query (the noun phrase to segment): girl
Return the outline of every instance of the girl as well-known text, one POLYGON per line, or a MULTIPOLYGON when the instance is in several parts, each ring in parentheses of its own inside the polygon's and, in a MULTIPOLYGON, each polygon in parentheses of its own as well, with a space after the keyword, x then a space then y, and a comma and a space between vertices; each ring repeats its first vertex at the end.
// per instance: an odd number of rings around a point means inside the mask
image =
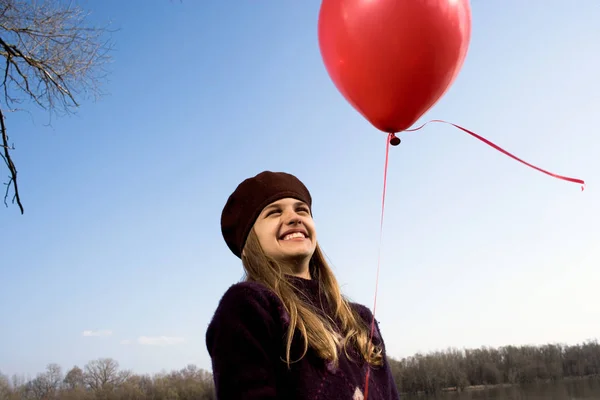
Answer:
POLYGON ((363 400, 366 377, 369 368, 368 400, 397 400, 399 396, 386 357, 385 347, 377 325, 370 342, 372 314, 367 307, 347 301, 341 294, 339 286, 317 243, 317 235, 312 217, 312 198, 306 186, 294 176, 286 173, 265 171, 242 182, 230 196, 222 212, 221 229, 226 243, 232 252, 241 259, 246 275, 245 281, 232 285, 222 298, 206 333, 206 345, 211 358, 217 398, 230 400, 251 399, 363 400))

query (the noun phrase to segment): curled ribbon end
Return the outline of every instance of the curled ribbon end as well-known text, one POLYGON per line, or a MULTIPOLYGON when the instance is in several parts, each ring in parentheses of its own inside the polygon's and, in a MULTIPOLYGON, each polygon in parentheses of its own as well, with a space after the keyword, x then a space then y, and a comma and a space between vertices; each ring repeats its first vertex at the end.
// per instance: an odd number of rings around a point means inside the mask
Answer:
MULTIPOLYGON (((562 180, 581 184, 581 191, 585 190, 585 182, 582 180, 559 175, 553 173, 545 170, 529 163, 519 158, 497 145, 477 134, 465 128, 455 124, 446 121, 440 120, 432 120, 427 122, 416 128, 411 129, 407 129, 404 131, 410 132, 417 131, 421 129, 431 122, 438 122, 448 124, 453 126, 483 142, 495 149, 521 163, 538 171, 548 175, 562 180)), ((390 134, 390 137, 394 134, 390 134)))

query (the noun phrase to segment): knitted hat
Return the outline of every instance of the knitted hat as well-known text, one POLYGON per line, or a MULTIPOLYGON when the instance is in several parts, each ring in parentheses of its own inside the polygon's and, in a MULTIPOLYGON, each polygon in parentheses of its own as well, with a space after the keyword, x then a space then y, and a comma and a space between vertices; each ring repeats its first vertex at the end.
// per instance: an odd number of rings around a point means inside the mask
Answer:
POLYGON ((308 190, 300 180, 290 173, 265 171, 245 180, 237 186, 236 190, 230 195, 222 212, 221 219, 221 231, 227 245, 236 256, 240 258, 249 233, 259 215, 266 206, 275 201, 288 197, 297 199, 302 201, 311 207, 312 199, 308 190))

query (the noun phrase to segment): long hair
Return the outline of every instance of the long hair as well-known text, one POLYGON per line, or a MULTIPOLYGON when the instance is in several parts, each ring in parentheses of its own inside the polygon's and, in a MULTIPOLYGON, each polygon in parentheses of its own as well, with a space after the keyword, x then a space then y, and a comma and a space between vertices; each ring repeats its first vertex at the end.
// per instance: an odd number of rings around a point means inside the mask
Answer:
POLYGON ((342 295, 338 283, 323 254, 318 244, 310 262, 310 271, 312 279, 317 279, 333 312, 333 318, 326 318, 317 313, 296 294, 293 284, 285 278, 286 271, 282 265, 272 258, 267 256, 262 248, 255 232, 251 230, 247 239, 242 256, 242 260, 246 275, 246 280, 260 282, 272 290, 282 302, 290 317, 290 322, 287 333, 286 352, 285 360, 289 368, 291 362, 290 358, 292 343, 296 329, 300 332, 304 347, 300 359, 306 355, 309 347, 315 350, 320 357, 338 365, 340 352, 342 348, 349 359, 348 346, 353 346, 361 355, 364 360, 372 365, 383 365, 383 359, 381 346, 374 346, 369 339, 370 328, 342 295), (341 334, 337 334, 333 327, 334 319, 340 322, 341 334))

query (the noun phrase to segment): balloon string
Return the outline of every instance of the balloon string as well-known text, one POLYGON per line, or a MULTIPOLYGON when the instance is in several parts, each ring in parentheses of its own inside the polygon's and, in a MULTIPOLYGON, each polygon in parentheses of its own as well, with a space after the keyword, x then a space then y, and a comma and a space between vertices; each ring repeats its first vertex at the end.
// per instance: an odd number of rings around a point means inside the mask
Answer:
MULTIPOLYGON (((377 302, 378 285, 380 272, 382 239, 385 205, 387 182, 387 177, 389 154, 390 142, 395 138, 395 134, 391 133, 388 136, 386 144, 383 181, 383 188, 381 210, 379 240, 378 258, 377 267, 375 287, 374 302, 372 313, 372 317, 369 343, 372 345, 375 327, 375 317, 377 302)), ((368 395, 370 371, 370 367, 367 363, 367 370, 365 382, 365 387, 364 400, 368 400, 368 395)))
POLYGON ((428 124, 432 122, 438 122, 448 124, 453 126, 467 133, 483 142, 506 155, 522 163, 523 164, 543 173, 558 179, 575 183, 581 184, 581 190, 583 191, 585 188, 585 184, 584 180, 558 175, 540 168, 525 161, 519 158, 497 145, 477 134, 467 129, 456 124, 441 120, 431 120, 416 128, 404 130, 408 132, 420 130, 428 124))

